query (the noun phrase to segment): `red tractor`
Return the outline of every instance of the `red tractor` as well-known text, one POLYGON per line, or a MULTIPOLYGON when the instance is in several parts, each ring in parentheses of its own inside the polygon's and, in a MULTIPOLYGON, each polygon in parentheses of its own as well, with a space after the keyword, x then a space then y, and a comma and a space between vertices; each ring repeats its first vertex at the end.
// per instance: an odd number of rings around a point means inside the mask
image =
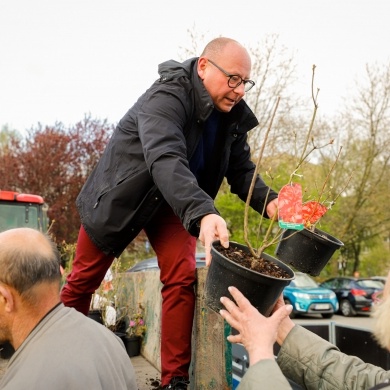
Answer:
POLYGON ((37 195, 20 193, 17 192, 0 190, 0 232, 13 228, 23 227, 27 227, 39 230, 39 231, 46 232, 48 228, 48 220, 47 213, 48 207, 41 196, 37 195))

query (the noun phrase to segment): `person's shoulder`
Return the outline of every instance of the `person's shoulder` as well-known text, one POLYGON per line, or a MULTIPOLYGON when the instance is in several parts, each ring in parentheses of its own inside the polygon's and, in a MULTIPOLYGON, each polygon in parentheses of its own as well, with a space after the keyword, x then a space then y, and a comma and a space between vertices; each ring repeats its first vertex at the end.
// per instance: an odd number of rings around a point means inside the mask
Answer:
POLYGON ((159 64, 158 68, 158 72, 160 76, 160 81, 165 82, 182 77, 190 77, 193 70, 193 67, 197 59, 198 58, 193 58, 183 62, 179 62, 175 60, 169 60, 159 64))
POLYGON ((119 338, 109 329, 103 325, 72 308, 62 306, 55 317, 44 326, 34 338, 34 347, 44 351, 52 344, 57 346, 55 347, 61 350, 73 351, 71 353, 78 353, 82 354, 89 353, 93 353, 97 350, 103 348, 113 353, 123 349, 119 338), (71 340, 71 346, 69 343, 71 340))

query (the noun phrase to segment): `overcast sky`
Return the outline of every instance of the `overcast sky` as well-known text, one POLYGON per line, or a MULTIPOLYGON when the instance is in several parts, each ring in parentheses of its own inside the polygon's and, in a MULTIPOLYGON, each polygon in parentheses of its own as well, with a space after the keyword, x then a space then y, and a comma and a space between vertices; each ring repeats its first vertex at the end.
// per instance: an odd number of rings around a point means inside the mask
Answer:
POLYGON ((191 47, 187 30, 193 28, 210 39, 222 35, 236 39, 246 46, 258 42, 268 34, 279 34, 279 43, 294 51, 299 73, 298 94, 310 94, 311 66, 316 63, 316 84, 320 89, 320 114, 332 115, 355 84, 355 80, 364 77, 365 63, 385 63, 390 60, 389 38, 390 34, 390 0, 266 0, 235 1, 201 0, 192 1, 122 0, 0 0, 0 128, 6 124, 22 132, 38 123, 49 124, 60 121, 67 125, 76 123, 87 114, 116 123, 157 77, 157 64, 169 59, 179 59, 180 47, 191 47))

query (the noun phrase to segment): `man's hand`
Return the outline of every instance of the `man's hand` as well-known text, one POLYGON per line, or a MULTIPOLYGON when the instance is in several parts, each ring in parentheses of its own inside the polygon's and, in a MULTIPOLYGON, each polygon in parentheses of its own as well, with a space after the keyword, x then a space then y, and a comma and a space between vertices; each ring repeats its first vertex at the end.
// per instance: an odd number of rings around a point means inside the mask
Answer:
POLYGON ((220 240, 222 246, 228 249, 229 245, 229 235, 226 224, 225 220, 217 214, 208 214, 201 219, 200 226, 200 230, 199 239, 205 247, 206 259, 206 266, 209 266, 211 262, 211 246, 212 242, 216 240, 220 240))
POLYGON ((270 318, 265 318, 244 296, 236 287, 229 287, 229 291, 237 303, 237 305, 227 297, 222 297, 221 302, 227 309, 220 311, 221 316, 240 334, 227 336, 228 341, 235 343, 242 343, 248 352, 251 366, 261 360, 274 358, 273 347, 277 337, 279 328, 283 321, 288 317, 292 310, 292 305, 283 305, 274 311, 270 318))
MULTIPOLYGON (((274 199, 266 206, 266 211, 269 218, 272 219, 275 214, 277 213, 278 209, 278 198, 274 199)), ((276 214, 275 219, 276 220, 278 219, 276 214)))

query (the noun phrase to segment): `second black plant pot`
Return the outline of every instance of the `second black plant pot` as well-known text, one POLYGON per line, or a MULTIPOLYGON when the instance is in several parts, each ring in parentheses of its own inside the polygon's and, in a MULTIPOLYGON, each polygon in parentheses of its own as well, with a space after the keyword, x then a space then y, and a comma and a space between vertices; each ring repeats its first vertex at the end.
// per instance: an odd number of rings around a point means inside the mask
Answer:
POLYGON ((94 310, 89 310, 88 315, 88 317, 92 319, 101 324, 103 324, 103 319, 101 310, 93 309, 94 310))
POLYGON ((130 357, 138 356, 140 353, 141 345, 141 341, 142 343, 141 337, 137 336, 126 336, 123 341, 128 355, 130 357))
POLYGON ((336 250, 340 249, 344 245, 341 241, 327 233, 317 229, 313 231, 306 229, 300 231, 288 229, 283 232, 275 253, 278 259, 300 271, 317 277, 330 259, 336 250))
MULTIPOLYGON (((277 278, 263 274, 240 265, 221 254, 215 247, 219 245, 219 241, 215 241, 212 245, 211 250, 212 260, 207 274, 205 286, 205 302, 208 307, 217 312, 224 307, 220 302, 220 299, 223 295, 232 299, 227 287, 233 286, 240 290, 247 299, 265 316, 269 316, 278 298, 284 289, 295 276, 294 271, 284 263, 263 252, 262 257, 269 261, 274 263, 287 272, 289 278, 277 278)), ((249 253, 248 247, 231 241, 229 245, 249 253)))

